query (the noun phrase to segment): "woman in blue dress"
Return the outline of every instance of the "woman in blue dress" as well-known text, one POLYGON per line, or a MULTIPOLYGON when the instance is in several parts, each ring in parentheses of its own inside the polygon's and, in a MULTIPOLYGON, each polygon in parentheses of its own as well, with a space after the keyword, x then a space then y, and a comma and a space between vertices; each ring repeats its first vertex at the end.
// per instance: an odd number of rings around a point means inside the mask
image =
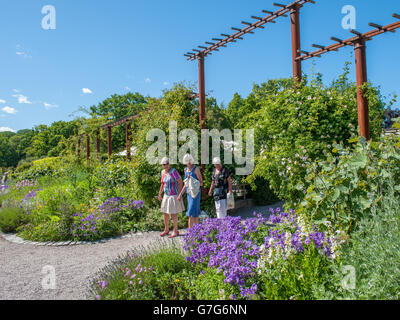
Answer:
POLYGON ((187 215, 189 218, 189 229, 193 227, 193 225, 199 223, 199 216, 201 212, 200 210, 201 190, 203 186, 203 180, 202 175, 199 168, 194 165, 194 158, 188 154, 184 156, 183 161, 187 166, 185 169, 184 186, 181 191, 178 197, 178 200, 181 200, 184 193, 187 192, 187 215))

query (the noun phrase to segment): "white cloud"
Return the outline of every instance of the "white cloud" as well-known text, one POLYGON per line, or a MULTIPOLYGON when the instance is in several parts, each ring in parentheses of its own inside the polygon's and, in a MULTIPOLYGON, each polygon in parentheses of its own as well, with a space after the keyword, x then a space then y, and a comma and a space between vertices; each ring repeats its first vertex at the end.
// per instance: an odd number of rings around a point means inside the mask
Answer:
POLYGON ((88 88, 82 88, 82 92, 85 94, 92 94, 93 92, 88 88))
POLYGON ((168 86, 170 83, 166 81, 162 84, 165 86, 168 86))
POLYGON ((13 92, 18 93, 21 91, 17 89, 13 89, 13 92))
POLYGON ((15 133, 16 131, 8 127, 0 127, 0 132, 10 132, 8 131, 13 132, 15 133))
POLYGON ((17 45, 16 48, 17 52, 16 50, 16 55, 20 56, 24 58, 32 58, 32 56, 23 50, 20 45, 17 45))
POLYGON ((131 88, 127 86, 125 86, 124 89, 128 91, 131 91, 131 88))
POLYGON ((59 106, 55 104, 46 103, 48 102, 43 102, 43 104, 46 109, 56 108, 59 106))
POLYGON ((14 108, 7 106, 5 106, 5 107, 1 109, 4 112, 10 114, 16 114, 17 112, 18 111, 14 108))
POLYGON ((0 100, 0 104, 5 104, 7 102, 5 100, 1 99, 0 100))
POLYGON ((151 83, 151 80, 148 76, 145 80, 146 83, 151 83))
POLYGON ((18 99, 18 103, 23 104, 31 104, 33 103, 29 101, 27 97, 21 94, 17 94, 12 96, 15 97, 18 99))

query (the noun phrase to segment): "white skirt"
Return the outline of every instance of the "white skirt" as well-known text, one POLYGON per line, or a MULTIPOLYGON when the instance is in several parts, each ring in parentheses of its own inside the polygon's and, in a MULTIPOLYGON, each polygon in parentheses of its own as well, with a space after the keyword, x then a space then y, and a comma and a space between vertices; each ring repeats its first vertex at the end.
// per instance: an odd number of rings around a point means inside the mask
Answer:
POLYGON ((164 195, 161 206, 161 211, 162 213, 171 214, 177 214, 182 212, 186 210, 184 206, 183 201, 179 201, 177 200, 178 196, 177 195, 169 196, 165 194, 164 195))

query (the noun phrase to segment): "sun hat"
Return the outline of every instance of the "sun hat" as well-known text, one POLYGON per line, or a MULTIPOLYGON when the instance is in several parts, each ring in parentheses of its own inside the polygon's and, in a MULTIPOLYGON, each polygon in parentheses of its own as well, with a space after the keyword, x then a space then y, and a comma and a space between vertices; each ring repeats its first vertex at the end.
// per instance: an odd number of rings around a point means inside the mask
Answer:
POLYGON ((161 165, 168 164, 169 164, 170 161, 168 157, 163 157, 160 163, 161 165))
POLYGON ((215 165, 222 164, 221 159, 219 157, 215 157, 214 159, 213 157, 213 164, 215 165))

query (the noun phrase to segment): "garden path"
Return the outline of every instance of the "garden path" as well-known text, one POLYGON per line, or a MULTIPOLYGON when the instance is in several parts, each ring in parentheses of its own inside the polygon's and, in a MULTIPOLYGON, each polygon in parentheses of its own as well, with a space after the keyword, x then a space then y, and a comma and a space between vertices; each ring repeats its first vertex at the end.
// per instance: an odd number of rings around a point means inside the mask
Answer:
MULTIPOLYGON (((97 271, 119 256, 125 255, 131 249, 155 244, 160 239, 159 232, 150 232, 128 237, 109 240, 102 243, 59 247, 47 246, 36 246, 28 244, 18 244, 9 242, 0 236, 0 300, 64 300, 93 299, 88 294, 89 283, 97 271), (56 290, 44 290, 41 283, 48 273, 41 274, 44 266, 54 266, 56 276, 56 290)), ((173 241, 178 244, 182 243, 183 238, 179 237, 169 241, 173 241)))

